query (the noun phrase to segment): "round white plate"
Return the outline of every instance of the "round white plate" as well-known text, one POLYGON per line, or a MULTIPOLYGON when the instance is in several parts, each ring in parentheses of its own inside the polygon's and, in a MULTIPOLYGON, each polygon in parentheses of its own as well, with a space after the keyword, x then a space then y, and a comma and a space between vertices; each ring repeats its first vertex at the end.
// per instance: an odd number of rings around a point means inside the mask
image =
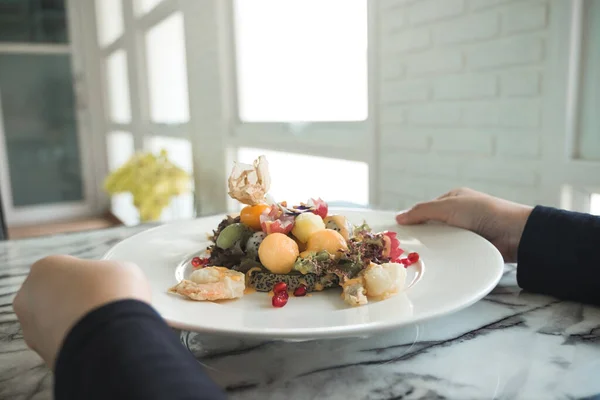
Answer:
POLYGON ((482 298, 496 286, 503 272, 503 261, 501 255, 488 241, 468 231, 441 225, 430 225, 403 227, 396 225, 393 212, 345 210, 335 210, 336 213, 346 215, 355 225, 365 221, 376 231, 390 230, 397 231, 403 250, 419 252, 422 262, 408 268, 407 290, 396 296, 359 307, 348 306, 341 298, 341 288, 330 289, 304 297, 291 297, 284 308, 272 308, 270 297, 265 293, 251 293, 237 300, 218 302, 196 302, 168 293, 167 289, 190 273, 189 260, 209 245, 208 236, 224 217, 218 216, 167 224, 135 235, 114 246, 103 258, 135 262, 143 269, 152 287, 153 305, 170 325, 181 329, 246 337, 301 340, 330 337, 365 336, 457 311, 470 305, 482 298))

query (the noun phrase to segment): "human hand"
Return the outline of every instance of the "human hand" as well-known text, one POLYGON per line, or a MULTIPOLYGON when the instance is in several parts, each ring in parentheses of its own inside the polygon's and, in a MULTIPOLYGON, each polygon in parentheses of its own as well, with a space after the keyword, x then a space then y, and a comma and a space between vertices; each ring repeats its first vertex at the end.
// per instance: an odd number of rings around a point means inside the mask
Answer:
POLYGON ((466 188, 460 188, 449 192, 432 201, 418 204, 408 211, 400 214, 396 218, 398 223, 404 225, 420 224, 430 221, 436 221, 473 231, 490 241, 501 253, 506 262, 515 262, 519 243, 527 220, 533 208, 498 198, 466 188))
POLYGON ((24 339, 28 346, 38 353, 49 366, 53 369, 57 354, 66 335, 79 319, 92 310, 113 301, 130 298, 150 303, 150 287, 141 270, 135 264, 112 261, 97 261, 83 260, 68 256, 49 256, 33 264, 31 271, 14 299, 13 306, 22 328, 24 339))

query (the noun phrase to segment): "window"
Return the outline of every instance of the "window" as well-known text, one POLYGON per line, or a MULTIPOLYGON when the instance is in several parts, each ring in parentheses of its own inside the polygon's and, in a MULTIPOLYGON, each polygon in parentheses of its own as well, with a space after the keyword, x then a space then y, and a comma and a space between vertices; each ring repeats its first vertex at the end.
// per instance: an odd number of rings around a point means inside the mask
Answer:
POLYGON ((11 1, 0 1, 0 42, 37 43, 67 43, 66 13, 64 0, 44 1, 27 0, 11 1))
MULTIPOLYGON (((107 139, 107 145, 108 165, 111 172, 117 169, 127 162, 134 153, 134 142, 133 135, 128 132, 115 131, 108 134, 107 139)), ((137 210, 133 204, 133 196, 129 193, 123 193, 112 196, 111 201, 111 209, 114 215, 126 224, 135 224, 139 222, 138 214, 137 210)))
POLYGON ((140 16, 150 11, 156 7, 162 0, 135 0, 136 2, 136 13, 140 16))
POLYGON ((122 0, 96 0, 97 26, 98 44, 103 47, 108 45, 115 41, 118 37, 122 35, 124 26, 123 23, 122 0))
POLYGON ((287 201, 294 204, 305 202, 310 198, 316 198, 320 197, 332 205, 349 206, 363 206, 369 203, 369 171, 367 163, 297 154, 250 148, 240 148, 238 152, 238 161, 250 164, 261 155, 265 155, 269 162, 272 181, 270 193, 277 201, 287 201))
POLYGON ((106 62, 107 96, 109 116, 112 122, 125 124, 131 122, 131 112, 129 84, 126 55, 124 50, 118 50, 109 56, 106 62))
POLYGON ((600 194, 596 193, 595 193, 590 196, 590 214, 596 215, 600 215, 600 194))
POLYGON ((188 93, 183 15, 179 12, 170 16, 160 23, 149 30, 146 36, 148 79, 150 102, 150 115, 152 122, 165 123, 183 123, 189 120, 188 93))
POLYGON ((236 51, 239 119, 248 122, 300 121, 361 121, 367 118, 368 101, 367 90, 367 0, 235 0, 236 51))
MULTIPOLYGON (((155 136, 148 138, 146 145, 147 150, 157 154, 163 149, 167 151, 169 159, 171 162, 184 170, 192 177, 193 171, 193 163, 191 147, 189 140, 178 138, 155 136)), ((173 198, 171 204, 163 212, 161 216, 162 221, 190 218, 194 217, 194 197, 192 193, 189 193, 173 198)))
POLYGON ((4 139, 6 143, 13 203, 15 207, 65 202, 82 201, 84 196, 79 144, 75 113, 75 102, 72 79, 71 60, 69 54, 0 54, 0 79, 1 111, 3 118, 4 139))

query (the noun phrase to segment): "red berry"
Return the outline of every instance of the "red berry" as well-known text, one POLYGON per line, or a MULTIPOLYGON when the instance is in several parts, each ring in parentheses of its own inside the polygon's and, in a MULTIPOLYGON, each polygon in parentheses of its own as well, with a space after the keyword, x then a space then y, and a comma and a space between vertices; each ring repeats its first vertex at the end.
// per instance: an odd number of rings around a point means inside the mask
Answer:
POLYGON ((412 252, 408 254, 407 257, 411 264, 413 264, 419 261, 419 254, 415 252, 412 252))
POLYGON ((288 301, 289 296, 286 291, 284 291, 278 293, 274 295, 272 299, 272 303, 273 307, 280 308, 286 305, 288 301))
POLYGON ((299 297, 305 296, 307 292, 307 290, 306 286, 302 285, 299 285, 294 291, 294 296, 299 297))
POLYGON ((201 266, 205 266, 208 265, 209 261, 209 259, 208 257, 202 258, 198 257, 194 257, 191 261, 192 266, 195 268, 197 268, 201 266))
POLYGON ((276 294, 283 293, 281 292, 286 292, 287 294, 287 284, 284 282, 280 282, 276 284, 275 284, 273 288, 273 292, 276 294))
POLYGON ((404 259, 400 259, 399 262, 403 264, 406 267, 410 266, 411 264, 410 260, 407 258, 402 258, 404 259))

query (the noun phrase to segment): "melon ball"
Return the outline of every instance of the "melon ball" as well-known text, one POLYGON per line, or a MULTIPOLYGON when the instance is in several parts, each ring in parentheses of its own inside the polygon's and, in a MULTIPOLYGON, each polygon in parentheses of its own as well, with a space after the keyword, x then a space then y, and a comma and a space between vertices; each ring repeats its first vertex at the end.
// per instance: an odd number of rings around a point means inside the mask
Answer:
POLYGON ((299 215, 295 218, 295 222, 294 227, 292 230, 292 234, 302 243, 306 243, 311 235, 315 232, 325 229, 325 224, 320 216, 317 215, 310 212, 306 212, 299 215))
POLYGON ((288 274, 292 269, 296 260, 299 255, 299 251, 297 243, 292 239, 284 234, 280 233, 273 233, 265 237, 260 245, 258 252, 260 261, 270 272, 277 274, 288 274))
POLYGON ((340 251, 346 251, 348 248, 347 243, 343 236, 335 230, 329 229, 325 229, 312 233, 307 241, 306 252, 313 252, 326 251, 332 255, 341 256, 340 251))

